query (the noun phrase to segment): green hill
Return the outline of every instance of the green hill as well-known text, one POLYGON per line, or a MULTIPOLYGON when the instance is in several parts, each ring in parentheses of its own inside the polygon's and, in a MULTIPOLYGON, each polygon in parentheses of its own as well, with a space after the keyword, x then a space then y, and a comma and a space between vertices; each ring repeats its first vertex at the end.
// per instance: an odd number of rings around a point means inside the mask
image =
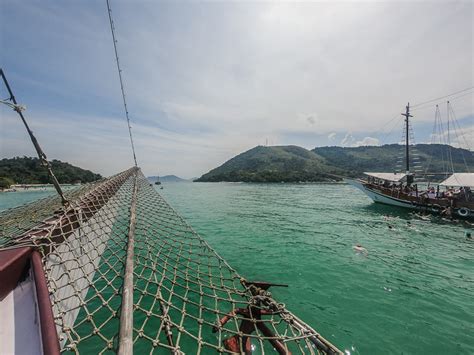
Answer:
MULTIPOLYGON (((379 146, 343 147, 320 147, 313 149, 313 152, 324 158, 327 164, 340 167, 352 175, 360 175, 363 171, 382 172, 390 172, 395 171, 397 163, 405 153, 405 146, 394 144, 379 146)), ((414 154, 418 154, 420 164, 423 171, 428 168, 427 172, 432 172, 441 173, 446 171, 448 153, 451 155, 455 172, 466 172, 466 162, 471 171, 474 170, 474 157, 473 153, 467 150, 438 144, 419 144, 410 150, 414 154)), ((401 161, 403 168, 405 163, 404 157, 401 161)))
POLYGON ((325 163, 325 160, 313 152, 297 146, 275 146, 271 147, 261 146, 257 146, 231 159, 219 167, 212 170, 195 181, 202 182, 209 182, 228 181, 235 182, 239 181, 248 182, 287 182, 310 181, 333 181, 339 179, 331 174, 341 174, 343 171, 337 167, 329 166, 325 163))
MULTIPOLYGON (((40 184, 51 183, 46 169, 40 164, 40 160, 37 158, 25 157, 17 157, 9 159, 4 159, 0 160, 0 178, 3 178, 17 184, 33 184, 40 183, 40 184)), ((53 171, 59 182, 63 184, 81 182, 83 183, 90 182, 100 179, 101 175, 79 168, 68 163, 57 160, 51 160, 51 164, 53 171)))
MULTIPOLYGON (((345 176, 350 177, 361 176, 364 171, 383 172, 390 172, 395 171, 397 163, 404 154, 404 146, 393 144, 381 146, 347 147, 319 147, 310 151, 296 146, 276 146, 272 147, 258 146, 235 157, 205 174, 195 181, 204 182, 230 181, 257 182, 296 182, 300 181, 319 182, 339 180, 338 176, 345 176)), ((429 164, 428 172, 446 172, 448 146, 442 145, 418 144, 412 154, 418 154, 423 172, 429 164)), ((468 150, 450 147, 449 150, 452 157, 454 170, 461 173, 466 171, 465 161, 472 172, 474 168, 474 154, 468 150)), ((404 166, 404 159, 400 161, 404 166)))

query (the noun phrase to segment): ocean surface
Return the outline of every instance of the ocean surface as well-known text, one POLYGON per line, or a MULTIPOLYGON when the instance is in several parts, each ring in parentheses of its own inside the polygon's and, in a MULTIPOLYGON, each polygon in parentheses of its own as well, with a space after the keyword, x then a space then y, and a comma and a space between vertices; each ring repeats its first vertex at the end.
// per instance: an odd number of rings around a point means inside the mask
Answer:
MULTIPOLYGON (((358 190, 343 184, 252 184, 230 183, 163 183, 164 189, 158 190, 204 239, 246 279, 288 284, 289 288, 273 288, 272 293, 277 300, 285 303, 290 310, 312 326, 326 338, 348 354, 474 354, 474 240, 467 239, 465 233, 474 227, 463 222, 453 223, 433 218, 423 219, 405 210, 374 204, 358 190), (353 247, 359 243, 368 253, 357 253, 353 247)), ((55 192, 51 191, 0 193, 0 211, 55 192)))

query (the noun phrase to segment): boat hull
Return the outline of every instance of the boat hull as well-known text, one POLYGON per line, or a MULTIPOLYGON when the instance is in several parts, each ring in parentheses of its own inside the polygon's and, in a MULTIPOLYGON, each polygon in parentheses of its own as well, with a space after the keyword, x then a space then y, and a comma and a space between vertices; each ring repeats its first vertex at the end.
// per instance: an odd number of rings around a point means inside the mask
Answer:
POLYGON ((368 188, 364 185, 362 181, 349 179, 345 179, 346 182, 362 191, 370 198, 375 202, 378 203, 400 207, 412 209, 416 209, 418 206, 410 202, 405 201, 394 197, 387 196, 378 192, 368 188))
MULTIPOLYGON (((390 196, 367 186, 363 180, 345 179, 345 182, 364 192, 367 196, 377 203, 405 208, 413 210, 415 209, 435 214, 439 214, 449 206, 447 200, 443 202, 431 199, 430 199, 424 203, 420 203, 417 198, 411 197, 404 199, 393 196, 390 196)), ((472 205, 463 205, 452 208, 452 214, 458 218, 472 220, 474 220, 474 209, 472 205)))

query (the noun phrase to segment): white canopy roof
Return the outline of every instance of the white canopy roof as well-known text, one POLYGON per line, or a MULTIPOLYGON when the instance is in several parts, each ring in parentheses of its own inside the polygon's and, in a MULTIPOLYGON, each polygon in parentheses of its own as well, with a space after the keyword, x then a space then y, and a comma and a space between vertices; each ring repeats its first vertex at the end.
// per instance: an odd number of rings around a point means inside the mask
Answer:
POLYGON ((369 172, 365 172, 363 173, 369 176, 374 177, 378 179, 395 182, 398 182, 402 180, 406 175, 405 173, 377 173, 369 172))
POLYGON ((440 185, 447 186, 451 186, 474 187, 474 173, 454 173, 448 178, 440 183, 440 185))

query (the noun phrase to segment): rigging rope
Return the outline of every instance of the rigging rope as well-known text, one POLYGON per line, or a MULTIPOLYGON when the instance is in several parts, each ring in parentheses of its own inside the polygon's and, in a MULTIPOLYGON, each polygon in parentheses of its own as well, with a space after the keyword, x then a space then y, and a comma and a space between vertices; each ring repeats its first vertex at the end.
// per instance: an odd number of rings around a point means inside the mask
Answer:
MULTIPOLYGON (((441 117, 438 104, 436 106, 435 115, 435 119, 433 125, 430 144, 436 144, 436 138, 439 138, 440 142, 438 143, 441 144, 440 128, 438 128, 442 125, 441 118, 441 117)), ((429 159, 425 168, 424 174, 427 175, 432 163, 434 155, 430 155, 429 159)), ((445 172, 444 165, 444 156, 442 148, 440 151, 441 155, 441 161, 443 165, 442 171, 445 172)), ((428 182, 432 182, 429 180, 428 178, 428 182)))
POLYGON ((450 94, 446 95, 433 99, 423 102, 413 105, 412 106, 412 111, 416 108, 418 108, 426 104, 435 102, 452 96, 474 89, 474 86, 467 88, 450 94))
MULTIPOLYGON (((448 111, 452 112, 451 113, 450 117, 452 118, 453 126, 453 131, 457 139, 458 144, 458 148, 461 148, 461 140, 459 136, 460 134, 462 138, 463 138, 466 150, 470 151, 471 148, 462 132, 462 130, 456 117, 456 115, 450 101, 448 101, 447 106, 448 111), (458 128, 460 132, 458 135, 458 130, 457 131, 458 128)), ((470 172, 470 170, 465 157, 464 154, 463 150, 460 150, 461 154, 467 172, 470 172)))
POLYGON ((452 156, 452 150, 450 132, 450 123, 451 119, 450 118, 449 101, 448 100, 446 104, 447 106, 447 142, 448 148, 447 146, 448 154, 448 164, 450 165, 451 169, 451 173, 454 174, 454 168, 452 156))
POLYGON ((123 79, 122 76, 122 68, 121 70, 119 59, 117 47, 117 42, 115 34, 115 28, 114 23, 112 17, 112 11, 110 5, 109 0, 106 0, 107 6, 110 25, 113 42, 114 49, 117 68, 120 83, 121 91, 123 102, 128 128, 130 139, 133 156, 135 166, 137 166, 137 162, 131 126, 128 109, 127 105, 123 79))
POLYGON ((39 143, 31 130, 23 114, 25 107, 18 104, 11 88, 7 80, 3 70, 0 67, 0 75, 2 78, 5 86, 10 96, 9 101, 5 100, 1 100, 0 102, 12 108, 20 117, 28 133, 36 151, 39 159, 41 163, 47 170, 50 178, 57 192, 61 198, 62 205, 67 207, 69 203, 67 199, 66 199, 58 181, 52 170, 52 168, 48 160, 46 155, 43 151, 39 144, 39 143))
MULTIPOLYGON (((440 110, 438 105, 436 105, 434 124, 431 136, 431 140, 430 144, 438 144, 446 146, 446 152, 444 149, 440 149, 439 154, 440 155, 438 161, 440 161, 442 165, 442 171, 445 176, 455 173, 455 170, 452 151, 452 147, 462 148, 461 136, 467 152, 471 150, 466 139, 462 133, 462 129, 456 117, 454 110, 450 101, 447 101, 446 124, 446 131, 443 123, 440 110), (451 142, 451 132, 453 132, 456 138, 456 143, 451 142)), ((462 158, 466 170, 469 174, 470 169, 465 156, 463 148, 459 152, 462 158)), ((425 175, 427 175, 431 166, 433 156, 431 156, 425 170, 425 175)))
POLYGON ((12 109, 17 112, 21 111, 25 111, 26 109, 26 107, 22 105, 15 104, 7 100, 0 100, 0 104, 1 103, 11 108, 12 109))
POLYGON ((401 115, 397 114, 389 121, 384 125, 383 124, 383 128, 378 132, 375 134, 378 135, 380 131, 381 134, 383 134, 385 130, 386 131, 384 135, 379 141, 383 143, 388 141, 388 137, 392 134, 395 128, 399 123, 400 125, 400 116, 401 115), (394 121, 394 124, 387 130, 388 125, 391 123, 394 121))

